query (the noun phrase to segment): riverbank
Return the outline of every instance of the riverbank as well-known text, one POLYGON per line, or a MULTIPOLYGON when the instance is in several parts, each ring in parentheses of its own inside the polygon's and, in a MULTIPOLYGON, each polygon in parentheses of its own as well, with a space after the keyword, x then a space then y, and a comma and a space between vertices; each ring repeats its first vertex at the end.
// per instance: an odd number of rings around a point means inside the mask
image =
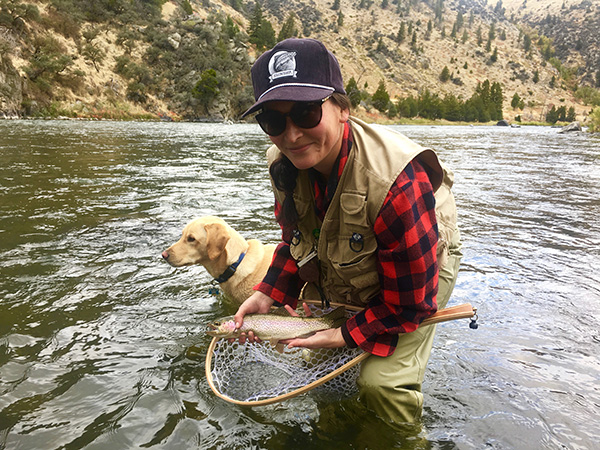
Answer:
MULTIPOLYGON (((14 117, 0 116, 0 120, 74 120, 141 121, 192 122, 215 123, 254 123, 252 118, 244 120, 225 120, 207 117, 193 120, 187 120, 171 111, 153 113, 141 108, 132 108, 127 105, 119 105, 115 107, 108 107, 103 105, 99 107, 93 107, 80 105, 70 108, 59 107, 55 105, 38 115, 23 117, 14 117)), ((443 119, 432 120, 418 117, 414 118, 390 118, 376 111, 368 111, 362 108, 352 110, 352 115, 369 123, 374 123, 382 125, 407 125, 430 126, 492 126, 497 125, 497 121, 483 122, 450 121, 443 119)), ((562 127, 568 125, 568 122, 558 122, 554 124, 534 121, 520 122, 508 122, 512 127, 525 126, 543 126, 562 127)))

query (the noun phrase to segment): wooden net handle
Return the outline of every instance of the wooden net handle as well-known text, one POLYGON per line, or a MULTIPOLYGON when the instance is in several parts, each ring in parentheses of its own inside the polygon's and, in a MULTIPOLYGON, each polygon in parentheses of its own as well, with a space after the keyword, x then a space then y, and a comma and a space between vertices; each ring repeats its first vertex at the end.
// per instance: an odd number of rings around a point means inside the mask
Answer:
MULTIPOLYGON (((219 392, 214 383, 211 370, 212 358, 216 344, 220 338, 214 337, 209 346, 205 366, 205 372, 208 383, 212 391, 220 398, 228 402, 244 406, 262 406, 278 402, 295 397, 311 390, 329 381, 349 369, 360 363, 372 354, 365 352, 359 355, 347 363, 326 375, 310 383, 291 392, 267 399, 252 401, 242 401, 231 398, 219 392)), ((476 313, 476 309, 470 303, 465 303, 440 310, 433 315, 423 321, 419 326, 425 326, 447 321, 466 318, 472 318, 476 313)), ((359 310, 364 308, 343 305, 348 309, 359 310)), ((315 301, 307 301, 307 303, 318 303, 315 301)), ((332 306, 341 306, 336 304, 332 304, 332 306)))

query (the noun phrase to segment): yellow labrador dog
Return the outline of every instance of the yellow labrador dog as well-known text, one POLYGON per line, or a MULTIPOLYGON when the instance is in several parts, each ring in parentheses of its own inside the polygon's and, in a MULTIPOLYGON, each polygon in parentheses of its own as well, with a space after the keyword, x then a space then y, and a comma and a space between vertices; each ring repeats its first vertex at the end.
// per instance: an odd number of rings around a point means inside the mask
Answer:
POLYGON ((211 276, 217 281, 225 294, 238 303, 242 303, 254 292, 252 288, 263 279, 272 260, 275 248, 274 244, 263 244, 255 239, 246 240, 223 220, 213 216, 206 216, 194 220, 185 227, 180 240, 162 253, 162 257, 171 265, 175 267, 187 266, 197 264, 203 265, 211 276))

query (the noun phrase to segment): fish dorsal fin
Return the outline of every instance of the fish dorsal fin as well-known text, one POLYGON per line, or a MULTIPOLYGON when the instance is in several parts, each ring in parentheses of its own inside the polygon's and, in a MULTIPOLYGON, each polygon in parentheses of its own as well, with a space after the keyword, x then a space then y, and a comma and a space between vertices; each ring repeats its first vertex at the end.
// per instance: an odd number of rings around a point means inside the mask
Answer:
POLYGON ((346 311, 344 306, 340 306, 326 314, 324 317, 332 321, 333 323, 332 328, 338 328, 347 320, 346 315, 346 311))
POLYGON ((344 306, 340 306, 327 313, 324 317, 326 317, 333 320, 339 319, 345 317, 346 313, 345 308, 344 306))
POLYGON ((287 317, 291 317, 291 315, 287 310, 286 308, 282 306, 270 312, 271 314, 281 316, 287 317))

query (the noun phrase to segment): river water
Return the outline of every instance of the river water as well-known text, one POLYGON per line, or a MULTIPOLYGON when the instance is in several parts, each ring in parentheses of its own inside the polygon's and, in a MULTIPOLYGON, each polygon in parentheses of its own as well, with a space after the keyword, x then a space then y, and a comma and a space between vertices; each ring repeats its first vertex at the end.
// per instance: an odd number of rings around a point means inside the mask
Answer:
POLYGON ((494 449, 548 448, 592 449, 600 442, 600 231, 600 137, 586 134, 561 135, 551 128, 395 126, 415 141, 435 148, 455 173, 455 188, 465 256, 450 305, 469 302, 478 307, 480 328, 472 331, 465 320, 439 325, 424 385, 425 407, 422 429, 394 430, 368 412, 356 398, 330 403, 307 395, 282 404, 252 409, 229 404, 213 396, 204 377, 207 322, 234 310, 223 298, 209 294, 210 278, 201 266, 175 270, 161 260, 160 252, 177 240, 184 225, 195 216, 219 215, 246 237, 276 243, 280 235, 272 216, 272 198, 263 156, 268 141, 256 125, 47 121, 0 121, 0 449, 250 448, 273 449, 389 448, 494 449))

